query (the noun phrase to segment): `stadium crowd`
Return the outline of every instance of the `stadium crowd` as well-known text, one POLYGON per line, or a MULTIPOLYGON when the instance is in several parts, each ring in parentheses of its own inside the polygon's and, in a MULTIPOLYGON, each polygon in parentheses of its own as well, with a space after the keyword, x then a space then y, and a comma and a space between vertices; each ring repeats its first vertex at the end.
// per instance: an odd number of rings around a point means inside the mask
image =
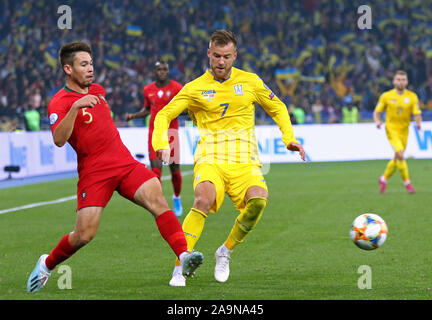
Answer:
MULTIPOLYGON (((172 79, 184 84, 202 74, 209 64, 206 52, 209 35, 216 29, 228 29, 235 32, 239 41, 237 67, 258 73, 267 85, 287 104, 295 123, 344 122, 342 108, 348 104, 357 106, 364 119, 369 117, 381 92, 392 88, 391 77, 397 69, 407 70, 410 83, 409 88, 417 93, 424 109, 432 109, 432 46, 428 41, 432 33, 432 7, 421 0, 403 1, 375 0, 372 8, 372 29, 359 30, 357 22, 361 14, 356 11, 363 1, 319 0, 290 1, 270 0, 255 1, 241 0, 202 1, 198 0, 113 0, 99 1, 69 0, 68 4, 72 10, 72 29, 60 29, 58 25, 60 1, 40 0, 2 0, 0 4, 0 131, 47 129, 46 107, 50 99, 63 85, 64 77, 57 61, 57 53, 62 44, 76 40, 88 40, 93 50, 96 81, 107 89, 107 98, 118 126, 138 125, 125 122, 125 113, 138 111, 143 104, 142 87, 153 80, 153 64, 159 59, 169 62, 172 79)), ((256 123, 271 123, 261 108, 257 108, 256 123)))

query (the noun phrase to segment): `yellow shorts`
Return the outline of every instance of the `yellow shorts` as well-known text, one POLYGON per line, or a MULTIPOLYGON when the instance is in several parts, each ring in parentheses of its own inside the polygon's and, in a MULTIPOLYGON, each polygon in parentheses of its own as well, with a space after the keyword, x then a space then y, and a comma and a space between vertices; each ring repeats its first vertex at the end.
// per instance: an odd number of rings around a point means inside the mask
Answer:
POLYGON ((249 187, 254 186, 258 186, 268 191, 268 189, 260 168, 258 165, 244 164, 232 164, 228 165, 208 164, 199 164, 194 167, 194 175, 193 186, 194 190, 199 183, 206 181, 210 181, 215 185, 216 193, 216 199, 215 203, 210 210, 210 212, 216 213, 224 201, 225 193, 229 195, 237 209, 240 210, 245 207, 244 198, 249 187))
POLYGON ((394 130, 396 129, 386 127, 386 134, 389 141, 395 152, 403 151, 406 149, 408 137, 408 127, 407 129, 399 130, 394 130))

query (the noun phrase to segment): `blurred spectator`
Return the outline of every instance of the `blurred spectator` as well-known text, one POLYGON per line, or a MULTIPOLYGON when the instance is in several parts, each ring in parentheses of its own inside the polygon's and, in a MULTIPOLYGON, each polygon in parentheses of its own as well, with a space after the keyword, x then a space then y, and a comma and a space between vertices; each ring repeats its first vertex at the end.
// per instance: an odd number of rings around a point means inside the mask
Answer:
POLYGON ((30 101, 29 101, 32 108, 32 109, 36 109, 40 107, 41 105, 42 98, 40 92, 40 88, 37 87, 34 92, 30 96, 30 101))
POLYGON ((34 104, 30 106, 29 110, 28 110, 24 112, 25 124, 25 129, 28 131, 39 131, 40 129, 40 115, 37 109, 38 108, 36 104, 34 104))
POLYGON ((345 123, 357 123, 359 119, 359 114, 357 106, 355 105, 352 97, 350 96, 346 96, 345 99, 345 103, 343 107, 342 108, 342 122, 345 123))
POLYGON ((291 105, 292 115, 295 119, 295 123, 298 124, 304 124, 305 122, 305 118, 306 116, 304 110, 300 107, 293 105, 291 105))
POLYGON ((322 123, 322 112, 324 109, 324 107, 320 99, 317 99, 312 106, 312 108, 311 108, 314 115, 315 121, 315 123, 319 124, 322 123))
POLYGON ((337 123, 341 121, 339 121, 338 112, 337 108, 332 105, 331 101, 327 100, 325 104, 324 105, 323 111, 327 120, 327 123, 337 123))

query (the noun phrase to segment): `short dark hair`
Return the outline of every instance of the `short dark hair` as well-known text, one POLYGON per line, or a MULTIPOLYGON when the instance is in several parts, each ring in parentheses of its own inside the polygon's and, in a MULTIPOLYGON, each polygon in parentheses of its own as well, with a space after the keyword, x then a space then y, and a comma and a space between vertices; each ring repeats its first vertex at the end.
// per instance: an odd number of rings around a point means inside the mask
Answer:
POLYGON ((59 52, 59 57, 60 63, 62 67, 67 64, 72 66, 75 58, 75 53, 83 51, 89 53, 91 57, 92 53, 91 48, 89 44, 82 42, 71 42, 73 43, 69 43, 62 46, 59 52))
POLYGON ((233 43, 235 48, 237 48, 237 41, 235 36, 233 32, 226 30, 216 30, 211 36, 209 46, 213 43, 218 46, 224 46, 230 44, 228 43, 233 43))
POLYGON ((398 70, 396 71, 394 76, 400 75, 405 76, 407 76, 407 72, 406 72, 402 70, 398 70))

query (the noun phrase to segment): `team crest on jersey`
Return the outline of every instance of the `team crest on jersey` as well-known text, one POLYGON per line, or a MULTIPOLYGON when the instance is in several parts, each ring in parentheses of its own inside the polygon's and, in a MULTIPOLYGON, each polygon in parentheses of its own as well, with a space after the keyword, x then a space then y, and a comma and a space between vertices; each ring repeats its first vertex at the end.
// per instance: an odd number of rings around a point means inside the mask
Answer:
POLYGON ((203 97, 204 98, 209 102, 210 102, 214 99, 216 91, 214 90, 203 90, 201 93, 203 97))
POLYGON ((163 94, 163 91, 161 90, 160 89, 157 93, 158 97, 161 98, 162 98, 163 94))
POLYGON ((410 101, 409 97, 405 97, 404 100, 405 103, 409 103, 410 101))
POLYGON ((58 114, 54 113, 52 113, 49 118, 50 124, 51 125, 52 125, 57 121, 59 117, 58 114))
POLYGON ((171 93, 170 91, 167 91, 166 94, 168 98, 170 97, 171 93))
POLYGON ((235 96, 243 96, 243 93, 242 84, 237 84, 233 86, 235 87, 234 88, 235 96))
POLYGON ((104 101, 106 105, 108 105, 106 100, 104 96, 101 94, 98 95, 98 96, 100 100, 104 101))

